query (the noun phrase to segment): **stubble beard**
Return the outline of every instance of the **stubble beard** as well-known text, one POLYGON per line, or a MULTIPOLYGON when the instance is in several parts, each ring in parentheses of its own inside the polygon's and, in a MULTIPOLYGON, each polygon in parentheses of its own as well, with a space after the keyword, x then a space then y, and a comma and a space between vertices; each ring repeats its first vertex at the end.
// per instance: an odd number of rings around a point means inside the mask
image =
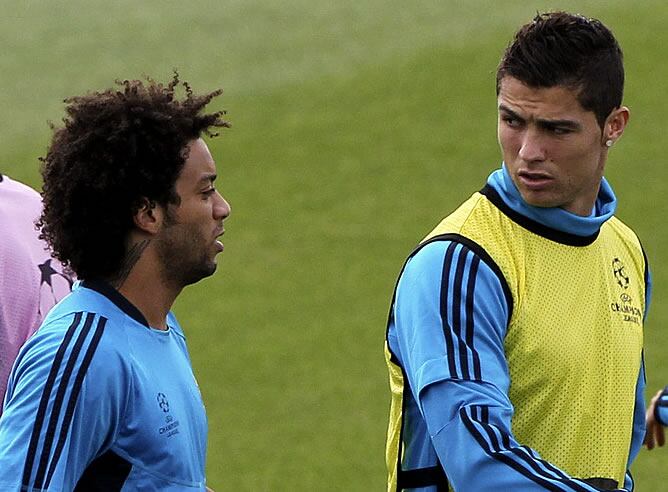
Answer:
POLYGON ((210 255, 212 246, 206 244, 198 230, 194 227, 190 227, 179 224, 175 224, 168 227, 165 234, 156 244, 161 262, 162 277, 164 282, 178 289, 195 283, 204 278, 213 275, 217 267, 215 260, 210 255))

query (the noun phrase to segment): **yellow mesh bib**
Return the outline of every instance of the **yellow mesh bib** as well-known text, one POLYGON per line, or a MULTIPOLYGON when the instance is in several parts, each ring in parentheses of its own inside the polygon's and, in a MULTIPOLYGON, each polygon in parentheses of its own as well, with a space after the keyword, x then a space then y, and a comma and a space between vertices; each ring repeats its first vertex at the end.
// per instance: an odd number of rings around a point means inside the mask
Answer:
MULTIPOLYGON (((519 443, 537 450, 542 457, 574 477, 611 479, 623 485, 632 434, 635 391, 641 360, 645 298, 645 262, 641 247, 635 233, 613 217, 604 224, 595 240, 583 245, 569 245, 533 232, 513 221, 482 194, 476 193, 432 231, 423 242, 444 234, 457 234, 475 242, 487 252, 500 269, 512 295, 513 309, 505 340, 505 350, 511 381, 509 396, 514 408, 512 431, 519 443)), ((401 438, 405 384, 402 369, 394 362, 386 343, 385 351, 390 377, 392 400, 387 443, 388 491, 397 490, 397 467, 403 452, 401 438)))
POLYGON ((517 441, 538 451, 543 458, 577 478, 609 478, 623 485, 632 434, 635 391, 641 360, 645 298, 645 261, 639 241, 633 232, 614 217, 603 225, 597 238, 589 245, 573 246, 554 241, 532 232, 513 221, 480 193, 476 193, 456 211, 442 222, 425 240, 447 233, 459 234, 479 244, 496 262, 503 274, 512 294, 514 306, 505 341, 505 349, 511 380, 509 395, 515 410, 511 429, 517 441))

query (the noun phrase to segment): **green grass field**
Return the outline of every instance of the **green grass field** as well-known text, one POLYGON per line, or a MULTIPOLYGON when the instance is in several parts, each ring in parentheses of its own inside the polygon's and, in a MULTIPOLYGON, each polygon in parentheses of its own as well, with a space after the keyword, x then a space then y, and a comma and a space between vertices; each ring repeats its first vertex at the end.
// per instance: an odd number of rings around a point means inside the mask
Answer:
MULTIPOLYGON (((50 134, 46 121, 61 119, 64 97, 108 86, 117 78, 139 78, 143 73, 165 81, 175 66, 200 92, 222 86, 226 92, 214 107, 225 107, 234 127, 210 143, 221 175, 220 188, 233 208, 225 239, 226 246, 217 275, 186 290, 174 307, 185 330, 210 419, 209 484, 217 490, 282 491, 384 490, 384 443, 389 399, 382 348, 387 308, 397 272, 410 248, 444 215, 481 186, 488 173, 500 164, 495 129, 494 71, 500 55, 516 28, 539 10, 562 8, 601 18, 613 28, 625 51, 627 72, 626 103, 633 113, 629 128, 611 154, 607 174, 621 202, 617 215, 633 226, 642 239, 654 271, 654 302, 646 331, 646 357, 649 395, 668 382, 668 334, 662 329, 668 322, 668 228, 664 223, 666 168, 663 120, 668 111, 665 87, 668 8, 664 1, 417 1, 233 0, 218 2, 45 1, 1 2, 0 26, 2 89, 0 93, 0 171, 40 188, 37 157, 44 153, 50 134)), ((668 491, 668 448, 650 452, 643 450, 633 469, 639 491, 668 491)))

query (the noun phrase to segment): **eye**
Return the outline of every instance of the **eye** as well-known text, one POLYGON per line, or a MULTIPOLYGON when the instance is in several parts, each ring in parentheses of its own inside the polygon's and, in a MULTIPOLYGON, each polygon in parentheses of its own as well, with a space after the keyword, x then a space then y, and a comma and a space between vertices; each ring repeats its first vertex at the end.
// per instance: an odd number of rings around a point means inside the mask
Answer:
POLYGON ((205 199, 208 198, 213 195, 216 191, 217 190, 213 187, 202 192, 202 196, 203 195, 205 199))
POLYGON ((572 133, 572 129, 566 127, 556 126, 547 126, 546 129, 549 132, 555 135, 560 136, 566 135, 572 133))
POLYGON ((512 128, 517 128, 521 126, 522 122, 521 120, 513 116, 508 115, 504 115, 503 117, 502 115, 502 121, 508 126, 512 128))

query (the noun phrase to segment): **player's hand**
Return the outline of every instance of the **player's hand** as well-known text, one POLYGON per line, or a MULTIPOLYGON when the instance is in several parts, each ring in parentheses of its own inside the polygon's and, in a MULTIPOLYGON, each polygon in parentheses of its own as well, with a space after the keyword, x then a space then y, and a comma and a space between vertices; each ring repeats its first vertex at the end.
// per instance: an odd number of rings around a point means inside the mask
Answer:
POLYGON ((662 447, 665 443, 665 431, 663 425, 655 419, 655 410, 657 402, 663 391, 664 390, 659 390, 652 399, 646 413, 646 425, 647 429, 644 442, 648 450, 652 450, 656 446, 662 447))

